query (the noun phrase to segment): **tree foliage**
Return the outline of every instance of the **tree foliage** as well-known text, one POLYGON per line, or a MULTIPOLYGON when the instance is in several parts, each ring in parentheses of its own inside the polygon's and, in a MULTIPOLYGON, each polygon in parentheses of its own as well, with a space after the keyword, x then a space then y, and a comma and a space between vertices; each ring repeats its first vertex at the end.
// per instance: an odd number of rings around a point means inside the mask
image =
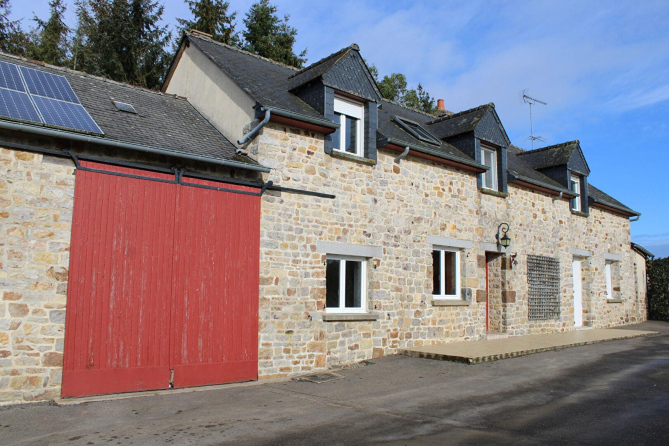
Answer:
POLYGON ((33 20, 37 23, 37 27, 31 34, 30 38, 29 55, 33 58, 50 64, 62 66, 68 64, 69 60, 69 42, 68 38, 70 31, 64 20, 64 15, 66 8, 62 0, 51 0, 49 4, 50 10, 50 16, 46 21, 34 16, 33 20))
POLYGON ((229 2, 221 0, 185 0, 193 16, 193 20, 189 20, 177 18, 180 32, 187 30, 198 30, 211 35, 214 40, 228 44, 239 45, 239 38, 235 31, 235 24, 236 12, 228 13, 229 2))
POLYGON ((8 19, 11 12, 10 0, 0 0, 0 51, 25 56, 27 52, 27 48, 29 43, 27 34, 23 31, 19 20, 12 21, 8 19))
POLYGON ((74 36, 73 64, 78 69, 119 81, 150 88, 159 87, 169 63, 169 56, 165 49, 172 38, 167 26, 160 26, 164 7, 156 1, 148 0, 79 0, 77 6, 78 26, 74 36))
POLYGON ((431 114, 437 113, 437 108, 434 98, 419 84, 416 89, 407 89, 408 84, 405 75, 398 73, 394 73, 387 75, 380 81, 378 79, 378 71, 375 65, 371 64, 369 69, 378 86, 380 92, 384 98, 422 111, 431 114))
POLYGON ((647 260, 647 279, 648 313, 649 319, 662 320, 668 321, 669 287, 669 257, 647 260))
POLYGON ((306 61, 306 49, 299 54, 295 53, 293 49, 296 40, 297 30, 288 24, 289 16, 285 15, 282 20, 276 15, 277 7, 269 4, 269 0, 261 0, 257 3, 254 3, 246 14, 244 21, 246 28, 243 32, 244 41, 242 47, 249 52, 289 65, 301 68, 306 61))

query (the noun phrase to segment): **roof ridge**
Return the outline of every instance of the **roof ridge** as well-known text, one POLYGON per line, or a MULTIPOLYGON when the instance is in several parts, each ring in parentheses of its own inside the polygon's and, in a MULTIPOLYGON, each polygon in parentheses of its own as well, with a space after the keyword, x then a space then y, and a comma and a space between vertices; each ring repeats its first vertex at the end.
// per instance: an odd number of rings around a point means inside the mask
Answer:
POLYGON ((306 67, 305 67, 290 75, 289 78, 290 79, 303 73, 341 54, 344 55, 349 50, 353 50, 360 51, 360 50, 357 44, 353 43, 353 44, 343 48, 315 62, 306 67))
POLYGON ((145 92, 187 101, 188 100, 184 97, 172 94, 168 94, 161 91, 154 90, 147 88, 122 82, 107 78, 103 76, 95 75, 81 71, 71 69, 67 67, 53 65, 48 63, 0 51, 0 55, 23 62, 40 66, 84 77, 98 80, 121 86, 130 88, 145 92))
POLYGON ((568 141, 548 146, 541 148, 528 151, 524 150, 524 153, 520 153, 519 155, 524 155, 539 152, 556 148, 570 144, 575 143, 579 144, 579 140, 571 140, 573 141, 568 141))
POLYGON ((246 55, 268 62, 282 67, 287 68, 294 70, 299 70, 298 68, 276 61, 266 57, 261 56, 231 45, 211 39, 207 38, 199 33, 195 34, 189 31, 183 31, 186 35, 192 38, 197 38, 223 47, 240 53, 246 55))
POLYGON ((469 109, 455 113, 445 116, 440 117, 432 121, 427 123, 429 125, 445 121, 445 120, 453 118, 468 113, 487 107, 491 106, 495 108, 494 102, 491 102, 469 109))
POLYGON ((382 97, 383 98, 381 98, 383 102, 387 102, 412 111, 417 112, 430 117, 434 117, 435 116, 431 114, 419 109, 402 104, 382 97))

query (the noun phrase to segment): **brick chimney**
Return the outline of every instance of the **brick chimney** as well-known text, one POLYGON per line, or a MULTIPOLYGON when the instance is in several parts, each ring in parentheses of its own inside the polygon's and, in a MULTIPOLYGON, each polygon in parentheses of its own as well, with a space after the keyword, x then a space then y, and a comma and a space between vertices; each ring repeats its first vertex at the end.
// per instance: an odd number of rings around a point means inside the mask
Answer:
POLYGON ((443 111, 445 111, 444 100, 445 99, 438 99, 437 104, 437 106, 438 110, 443 111))

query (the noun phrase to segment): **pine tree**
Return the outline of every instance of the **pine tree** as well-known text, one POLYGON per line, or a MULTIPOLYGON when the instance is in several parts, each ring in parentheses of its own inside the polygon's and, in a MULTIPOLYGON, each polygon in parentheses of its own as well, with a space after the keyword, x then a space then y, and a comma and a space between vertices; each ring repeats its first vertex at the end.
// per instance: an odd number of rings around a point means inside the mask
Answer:
POLYGON ((295 54, 293 48, 298 30, 288 25, 289 16, 285 15, 283 20, 276 15, 277 7, 269 4, 269 0, 263 0, 252 5, 244 20, 247 29, 243 32, 244 42, 243 48, 248 51, 274 60, 289 65, 301 68, 306 61, 306 49, 299 54, 295 54))
POLYGON ((235 24, 236 12, 228 13, 229 2, 221 0, 187 0, 186 2, 193 16, 193 20, 189 20, 177 18, 180 31, 191 30, 197 30, 212 35, 214 40, 228 44, 235 45, 239 45, 239 38, 235 31, 235 24))
POLYGON ((169 63, 168 55, 165 49, 171 40, 171 35, 166 26, 160 26, 164 7, 151 0, 80 0, 78 4, 78 27, 75 33, 73 63, 76 59, 77 68, 90 73, 104 76, 111 79, 148 88, 159 88, 169 63))
POLYGON ((70 30, 64 20, 64 15, 66 8, 62 0, 51 0, 49 4, 51 12, 49 19, 45 21, 36 16, 32 19, 37 23, 37 27, 31 34, 30 57, 50 64, 62 66, 68 63, 69 44, 68 37, 70 30))
POLYGON ((0 51, 23 56, 27 54, 27 49, 29 45, 27 34, 23 31, 19 20, 13 21, 8 20, 11 12, 10 0, 0 0, 0 51))

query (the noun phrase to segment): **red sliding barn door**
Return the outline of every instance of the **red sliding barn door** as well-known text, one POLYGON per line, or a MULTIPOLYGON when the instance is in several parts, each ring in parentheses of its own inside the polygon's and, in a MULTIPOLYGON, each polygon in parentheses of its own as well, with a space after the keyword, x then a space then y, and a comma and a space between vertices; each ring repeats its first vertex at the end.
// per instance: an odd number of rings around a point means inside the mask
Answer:
MULTIPOLYGON (((66 397, 168 388, 174 375, 174 385, 180 387, 257 379, 258 260, 260 197, 78 170, 76 179, 66 324, 62 395, 66 397)), ((172 181, 173 176, 91 163, 81 163, 88 167, 172 181)), ((209 182, 211 186, 243 189, 209 182)))
MULTIPOLYGON (((175 299, 172 309, 174 323, 172 357, 174 364, 174 387, 187 387, 225 382, 253 380, 257 379, 259 258, 260 197, 191 187, 181 187, 178 194, 176 216, 178 230, 175 235, 174 290, 175 299)), ((189 182, 218 187, 217 183, 189 179, 189 182)), ((235 187, 242 190, 250 188, 235 187)))

